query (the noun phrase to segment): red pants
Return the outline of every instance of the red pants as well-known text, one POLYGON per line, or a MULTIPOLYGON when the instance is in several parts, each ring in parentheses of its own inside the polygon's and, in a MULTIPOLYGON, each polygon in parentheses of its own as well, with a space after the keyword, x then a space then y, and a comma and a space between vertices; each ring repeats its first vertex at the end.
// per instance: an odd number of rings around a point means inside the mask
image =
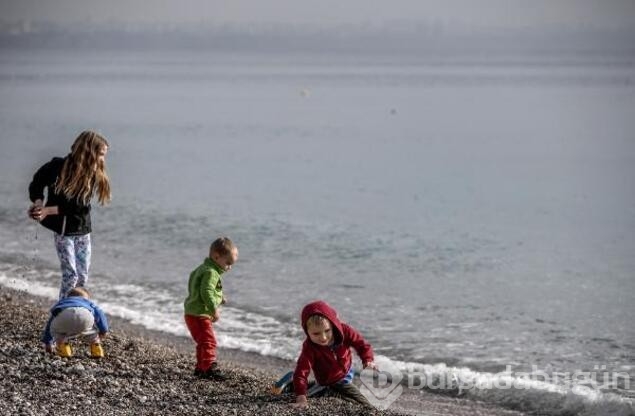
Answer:
POLYGON ((212 363, 216 361, 216 347, 217 345, 210 317, 189 315, 185 315, 185 321, 189 331, 196 344, 196 355, 197 361, 196 370, 205 371, 209 369, 212 363))

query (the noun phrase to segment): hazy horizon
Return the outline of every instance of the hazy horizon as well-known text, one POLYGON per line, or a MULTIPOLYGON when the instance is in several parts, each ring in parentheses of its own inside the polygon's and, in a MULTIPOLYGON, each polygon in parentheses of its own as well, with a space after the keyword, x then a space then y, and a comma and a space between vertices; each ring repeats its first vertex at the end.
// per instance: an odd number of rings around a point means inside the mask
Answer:
POLYGON ((148 1, 134 0, 114 0, 106 3, 93 0, 0 0, 0 20, 5 22, 18 21, 48 21, 59 24, 70 24, 78 22, 101 24, 117 22, 132 24, 236 24, 240 25, 285 24, 314 26, 350 25, 398 25, 400 21, 420 22, 448 27, 489 28, 515 28, 529 30, 545 27, 583 27, 610 30, 623 30, 635 26, 635 1, 629 0, 539 0, 530 2, 522 0, 484 0, 476 2, 469 0, 396 0, 389 3, 376 0, 350 0, 346 2, 331 0, 314 1, 302 0, 270 0, 266 2, 254 0, 236 0, 229 2, 214 0, 186 0, 179 2, 163 0, 148 1))

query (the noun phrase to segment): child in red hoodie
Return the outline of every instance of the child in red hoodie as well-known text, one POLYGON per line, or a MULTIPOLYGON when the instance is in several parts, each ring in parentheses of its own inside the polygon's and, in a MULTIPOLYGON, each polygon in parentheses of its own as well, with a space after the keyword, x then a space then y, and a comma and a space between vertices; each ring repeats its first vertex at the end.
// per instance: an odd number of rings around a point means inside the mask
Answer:
POLYGON ((304 408, 308 407, 307 394, 309 373, 312 369, 318 385, 326 388, 325 393, 373 407, 352 382, 353 375, 351 347, 357 352, 365 368, 378 369, 374 363, 372 348, 356 330, 345 323, 340 321, 335 310, 324 301, 316 301, 304 306, 301 315, 301 323, 307 337, 302 346, 302 350, 293 375, 293 386, 296 397, 295 407, 304 408))

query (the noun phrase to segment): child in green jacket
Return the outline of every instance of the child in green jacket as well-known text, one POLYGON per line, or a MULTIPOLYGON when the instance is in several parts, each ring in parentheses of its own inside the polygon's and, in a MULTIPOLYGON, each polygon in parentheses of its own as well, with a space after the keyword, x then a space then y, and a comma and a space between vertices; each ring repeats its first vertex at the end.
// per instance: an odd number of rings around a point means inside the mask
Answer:
POLYGON ((223 381, 225 377, 218 367, 216 360, 216 349, 217 345, 212 323, 220 320, 220 306, 226 302, 222 291, 222 275, 230 270, 238 258, 238 249, 228 237, 222 237, 215 240, 210 246, 209 257, 190 274, 188 286, 188 296, 184 303, 185 321, 189 331, 196 344, 196 365, 194 373, 198 377, 223 381))

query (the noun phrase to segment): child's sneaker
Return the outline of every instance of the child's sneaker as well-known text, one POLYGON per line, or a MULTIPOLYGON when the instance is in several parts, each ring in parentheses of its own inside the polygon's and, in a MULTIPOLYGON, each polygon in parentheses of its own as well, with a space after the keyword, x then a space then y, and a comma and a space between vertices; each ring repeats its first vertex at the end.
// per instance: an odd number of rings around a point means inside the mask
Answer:
POLYGON ((57 345, 56 350, 57 350, 57 354, 61 357, 66 358, 72 357, 73 354, 71 346, 69 343, 62 343, 57 345))
POLYGON ((204 372, 204 378, 211 379, 219 381, 224 381, 228 378, 227 377, 219 368, 217 363, 215 361, 208 370, 204 372))
POLYGON ((90 346, 90 353, 92 358, 103 358, 104 356, 104 351, 100 343, 92 343, 90 346))

